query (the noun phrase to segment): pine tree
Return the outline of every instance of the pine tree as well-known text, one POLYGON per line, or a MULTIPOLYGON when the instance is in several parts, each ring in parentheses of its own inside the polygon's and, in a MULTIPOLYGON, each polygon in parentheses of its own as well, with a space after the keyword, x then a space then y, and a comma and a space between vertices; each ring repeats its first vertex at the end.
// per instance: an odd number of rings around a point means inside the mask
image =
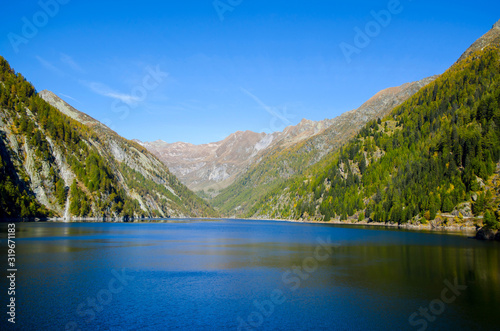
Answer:
POLYGON ((443 204, 442 211, 446 213, 450 212, 452 211, 454 207, 452 202, 449 196, 446 196, 443 202, 443 204))

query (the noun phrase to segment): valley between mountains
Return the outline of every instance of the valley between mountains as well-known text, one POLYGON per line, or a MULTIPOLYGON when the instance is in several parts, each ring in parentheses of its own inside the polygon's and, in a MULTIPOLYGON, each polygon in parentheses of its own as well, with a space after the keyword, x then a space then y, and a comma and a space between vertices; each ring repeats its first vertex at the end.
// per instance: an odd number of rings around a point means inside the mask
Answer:
POLYGON ((1 217, 55 217, 67 219, 89 218, 214 217, 236 217, 322 221, 372 222, 430 226, 436 228, 449 226, 464 227, 484 226, 492 230, 499 228, 500 214, 500 23, 497 22, 490 31, 476 41, 445 73, 381 91, 357 108, 334 118, 316 122, 304 118, 299 124, 285 128, 282 132, 264 133, 237 131, 221 141, 200 145, 181 142, 168 143, 163 141, 145 142, 124 139, 98 121, 77 110, 49 90, 38 92, 21 74, 14 71, 5 59, 0 58, 0 169, 1 217))

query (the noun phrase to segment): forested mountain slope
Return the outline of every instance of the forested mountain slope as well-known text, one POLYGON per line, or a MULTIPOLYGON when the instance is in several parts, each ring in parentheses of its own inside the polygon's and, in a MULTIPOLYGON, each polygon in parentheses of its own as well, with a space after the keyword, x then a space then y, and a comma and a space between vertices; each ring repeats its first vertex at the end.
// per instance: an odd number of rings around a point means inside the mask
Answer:
POLYGON ((33 86, 20 74, 13 71, 6 60, 0 57, 0 217, 31 217, 56 216, 68 218, 73 217, 123 217, 216 216, 215 210, 189 190, 154 156, 141 146, 123 138, 99 122, 73 108, 48 91, 38 94, 33 86), (44 98, 55 106, 50 105, 44 98))
MULTIPOLYGON (((421 88, 434 80, 438 76, 434 76, 415 82, 405 84, 380 91, 357 109, 347 112, 333 119, 328 120, 328 126, 305 139, 297 141, 292 139, 282 138, 261 152, 248 170, 244 173, 231 185, 224 189, 210 202, 225 215, 245 215, 268 193, 293 176, 301 174, 304 170, 318 162, 327 154, 337 151, 339 147, 351 138, 369 121, 387 115, 395 106, 399 105, 417 92, 421 88)), ((288 133, 295 130, 299 131, 304 126, 303 122, 313 122, 305 120, 295 127, 289 127, 282 132, 287 136, 294 137, 299 135, 288 133)))
POLYGON ((354 220, 369 218, 374 221, 403 223, 410 222, 418 224, 436 220, 447 222, 450 218, 457 223, 470 221, 476 218, 493 228, 498 227, 499 211, 499 196, 498 163, 500 155, 500 51, 497 43, 493 42, 463 58, 437 79, 425 87, 381 120, 368 123, 355 138, 343 146, 339 152, 330 155, 301 176, 296 176, 262 198, 247 215, 265 217, 281 218, 329 220, 334 218, 344 220, 350 218, 354 220))

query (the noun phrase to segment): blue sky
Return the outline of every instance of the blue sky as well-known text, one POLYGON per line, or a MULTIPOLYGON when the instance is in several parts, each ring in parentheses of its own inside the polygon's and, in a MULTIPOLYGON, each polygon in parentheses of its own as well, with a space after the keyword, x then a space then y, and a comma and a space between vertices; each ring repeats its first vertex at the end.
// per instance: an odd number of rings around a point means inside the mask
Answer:
POLYGON ((282 1, 238 0, 120 1, 43 0, 39 1, 10 1, 2 4, 0 16, 0 53, 40 91, 46 89, 53 91, 76 108, 105 123, 126 138, 147 141, 161 139, 168 142, 183 141, 197 144, 217 141, 238 130, 267 131, 280 130, 305 118, 316 120, 332 118, 357 107, 381 89, 413 81, 445 71, 473 41, 489 30, 500 17, 500 4, 496 1, 433 1, 417 0, 365 1, 282 1), (347 57, 340 45, 349 45, 358 49, 347 57), (378 24, 372 13, 389 12, 391 17, 385 16, 378 24), (356 28, 369 33, 368 38, 356 40, 356 28))

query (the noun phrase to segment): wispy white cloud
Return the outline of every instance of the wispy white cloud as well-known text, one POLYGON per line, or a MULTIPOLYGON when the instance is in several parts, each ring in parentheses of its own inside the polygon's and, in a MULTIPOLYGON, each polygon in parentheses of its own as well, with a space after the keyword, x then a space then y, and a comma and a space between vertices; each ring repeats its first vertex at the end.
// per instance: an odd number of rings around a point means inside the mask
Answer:
POLYGON ((65 76, 65 73, 61 70, 55 66, 51 63, 41 57, 37 55, 37 56, 34 57, 39 61, 42 66, 51 71, 61 76, 65 76))
POLYGON ((84 71, 80 65, 70 56, 66 54, 62 53, 61 52, 60 57, 61 62, 65 64, 75 71, 82 73, 84 73, 84 71))
POLYGON ((129 94, 125 94, 117 91, 102 83, 98 82, 93 82, 81 81, 81 83, 91 89, 93 92, 103 96, 109 97, 114 99, 119 100, 129 105, 140 101, 138 97, 133 96, 129 94))

